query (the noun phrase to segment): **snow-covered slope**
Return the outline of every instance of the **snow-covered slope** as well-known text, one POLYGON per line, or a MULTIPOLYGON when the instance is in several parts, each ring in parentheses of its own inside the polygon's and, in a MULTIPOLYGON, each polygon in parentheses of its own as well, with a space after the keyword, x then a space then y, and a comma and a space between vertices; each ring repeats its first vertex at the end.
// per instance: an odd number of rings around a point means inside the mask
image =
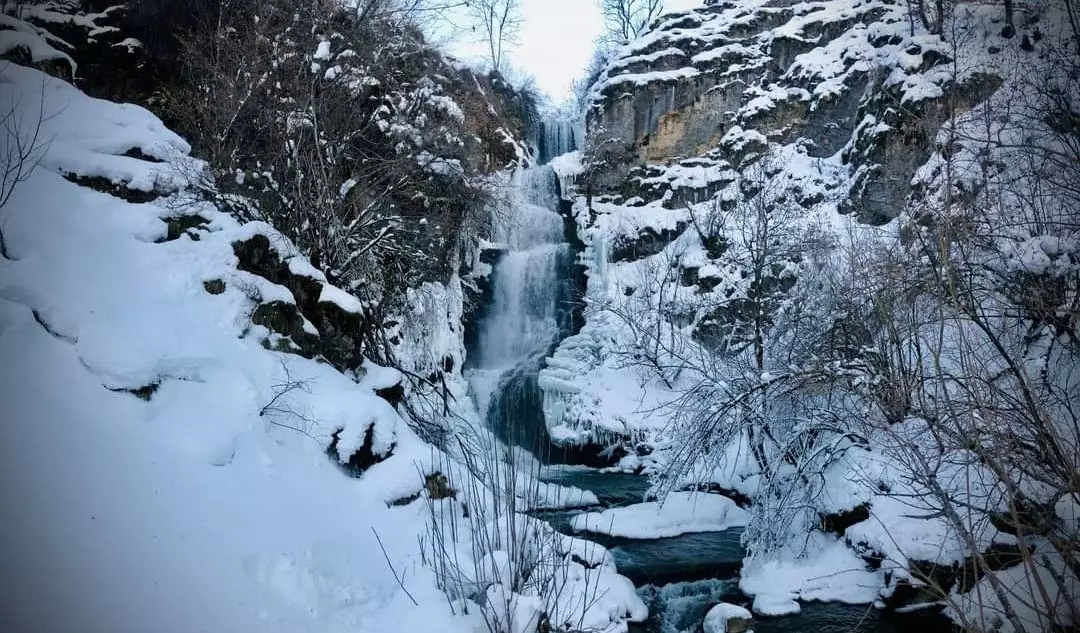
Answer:
POLYGON ((3 209, 5 242, 11 259, 0 263, 0 332, 4 521, 5 618, 14 630, 87 631, 299 630, 316 624, 326 631, 386 630, 469 625, 452 621, 430 573, 417 564, 414 541, 424 522, 416 508, 387 509, 387 486, 348 479, 323 454, 333 430, 360 437, 370 427, 384 451, 394 443, 403 454, 418 443, 387 403, 323 363, 268 352, 260 343, 263 333, 246 322, 252 306, 244 285, 270 289, 269 282, 237 271, 231 243, 259 231, 277 240, 269 226, 239 226, 227 216, 199 203, 192 207, 210 221, 197 242, 187 236, 165 243, 167 205, 132 204, 69 182, 60 174, 71 172, 125 181, 135 188, 180 177, 171 165, 122 156, 133 148, 155 159, 179 159, 188 147, 145 110, 90 99, 63 82, 17 65, 4 65, 5 112, 15 101, 28 131, 43 110, 41 161, 3 209), (376 533, 383 541, 424 608, 410 604, 380 553, 376 533), (286 393, 277 403, 296 414, 259 413, 283 388, 285 370, 308 387, 286 393), (203 282, 224 279, 225 293, 210 295, 203 282), (147 402, 128 391, 151 387, 147 402))
MULTIPOLYGON (((483 627, 483 609, 461 607, 472 594, 447 599, 448 578, 426 565, 419 542, 434 546, 430 520, 438 514, 461 516, 464 506, 453 498, 469 492, 473 515, 490 518, 505 497, 415 435, 389 403, 374 392, 400 380, 395 372, 368 364, 353 378, 324 362, 293 353, 296 339, 331 337, 290 307, 296 296, 239 257, 258 245, 260 256, 315 288, 317 303, 345 314, 357 309, 355 299, 331 285, 273 228, 257 222, 243 224, 185 191, 187 178, 202 166, 187 156, 188 145, 145 109, 89 98, 69 83, 5 61, 0 69, 0 107, 28 143, 37 129, 35 150, 9 201, 0 209, 6 258, 0 259, 0 476, 2 499, 3 620, 12 631, 324 631, 473 631, 483 627), (134 203, 122 199, 134 190, 150 202, 134 203)), ((625 630, 627 616, 642 619, 644 608, 603 549, 554 533, 520 514, 517 519, 545 537, 545 569, 557 571, 561 616, 605 630, 625 630), (608 587, 601 599, 580 600, 585 587, 608 587)), ((520 508, 596 502, 583 492, 517 482, 502 494, 521 498, 520 508)), ((462 552, 459 561, 499 558, 490 541, 476 542, 469 526, 437 546, 462 552)), ((499 588, 497 576, 478 586, 530 605, 520 631, 536 628, 536 615, 551 607, 550 595, 522 597, 499 588)))

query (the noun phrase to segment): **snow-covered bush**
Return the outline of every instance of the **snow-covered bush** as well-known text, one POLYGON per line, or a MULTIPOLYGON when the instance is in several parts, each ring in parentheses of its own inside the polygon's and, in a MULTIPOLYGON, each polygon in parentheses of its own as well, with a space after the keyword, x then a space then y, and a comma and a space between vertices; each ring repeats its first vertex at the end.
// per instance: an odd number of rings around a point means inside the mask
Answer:
POLYGON ((626 621, 643 621, 648 612, 628 579, 616 573, 612 555, 602 546, 556 532, 550 525, 525 513, 530 510, 588 505, 597 501, 590 492, 540 482, 540 463, 525 451, 504 446, 485 430, 469 435, 460 434, 452 452, 464 467, 449 467, 447 494, 427 495, 430 528, 422 540, 425 562, 433 569, 456 612, 478 611, 490 633, 526 633, 604 631, 625 626, 626 621))

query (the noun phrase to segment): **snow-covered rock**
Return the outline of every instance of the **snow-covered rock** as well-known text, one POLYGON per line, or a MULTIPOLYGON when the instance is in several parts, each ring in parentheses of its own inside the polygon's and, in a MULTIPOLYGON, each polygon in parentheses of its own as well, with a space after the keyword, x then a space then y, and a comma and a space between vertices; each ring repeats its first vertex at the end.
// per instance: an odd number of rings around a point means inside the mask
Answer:
POLYGON ((716 532, 745 525, 748 515, 727 497, 705 493, 686 492, 670 494, 663 502, 648 502, 577 515, 571 519, 571 526, 575 531, 599 533, 622 537, 645 539, 673 537, 682 534, 702 532, 716 532))
POLYGON ((742 607, 728 603, 720 603, 711 608, 705 617, 703 625, 704 633, 745 633, 751 625, 752 613, 748 610, 742 607))
POLYGON ((815 532, 791 544, 776 555, 770 555, 761 560, 750 559, 744 566, 739 585, 742 591, 753 598, 753 612, 763 615, 776 616, 800 612, 799 601, 836 601, 854 604, 873 603, 882 584, 881 572, 868 569, 866 563, 841 541, 832 536, 815 532))

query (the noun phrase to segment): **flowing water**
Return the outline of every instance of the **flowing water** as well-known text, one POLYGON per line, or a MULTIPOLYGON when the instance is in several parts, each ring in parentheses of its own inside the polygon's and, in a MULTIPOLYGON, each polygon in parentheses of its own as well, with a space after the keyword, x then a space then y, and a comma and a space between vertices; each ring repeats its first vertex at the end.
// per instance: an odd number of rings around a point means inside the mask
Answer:
MULTIPOLYGON (((740 542, 741 530, 736 528, 721 532, 692 534, 660 539, 628 539, 589 534, 588 538, 610 548, 620 573, 627 576, 638 588, 638 594, 650 609, 650 617, 646 622, 631 625, 631 633, 701 633, 704 616, 712 606, 720 602, 729 602, 749 607, 749 599, 738 590, 738 578, 744 551, 740 542)), ((757 633, 950 633, 953 627, 941 616, 930 612, 904 614, 884 612, 866 605, 849 605, 837 603, 804 603, 801 613, 777 618, 755 617, 752 628, 757 633)), ((592 490, 605 507, 616 507, 641 502, 650 486, 645 476, 577 468, 548 469, 544 478, 548 481, 592 490)), ((581 510, 539 513, 557 530, 570 535, 569 519, 581 510)))
POLYGON ((585 129, 582 123, 578 121, 555 120, 541 122, 538 137, 535 142, 537 158, 541 164, 546 164, 552 159, 566 153, 581 149, 584 144, 585 129))
MULTIPOLYGON (((510 211, 497 228, 495 239, 505 247, 492 272, 490 305, 478 326, 476 347, 470 351, 467 373, 474 398, 491 431, 505 444, 524 448, 547 464, 584 463, 582 454, 553 445, 547 432, 537 375, 544 361, 561 339, 572 333, 574 316, 573 250, 565 239, 566 224, 559 214, 558 180, 549 166, 520 170, 514 177, 515 200, 510 211)), ((632 580, 651 611, 649 621, 632 626, 634 633, 700 633, 703 617, 711 606, 721 601, 745 604, 749 601, 738 591, 738 575, 743 555, 739 529, 647 540, 589 536, 610 549, 620 572, 632 580)), ((805 604, 800 614, 778 618, 755 618, 754 629, 758 633, 836 633, 856 631, 891 633, 934 633, 949 629, 940 617, 890 615, 864 606, 835 604, 805 604)), ((546 467, 544 479, 593 491, 603 507, 620 507, 643 501, 650 485, 645 477, 570 466, 546 467)), ((542 129, 539 153, 543 161, 576 147, 575 128, 569 124, 548 124, 542 129)), ((576 511, 536 513, 563 533, 570 533, 569 520, 576 511)))
POLYGON ((470 364, 467 372, 473 396, 489 427, 501 442, 525 448, 544 461, 567 461, 573 454, 550 443, 542 411, 542 394, 536 382, 543 361, 562 337, 571 333, 573 317, 574 285, 572 278, 573 254, 565 238, 565 222, 559 214, 558 180, 550 166, 539 166, 520 170, 513 177, 514 200, 507 217, 500 218, 495 234, 496 242, 506 248, 495 264, 491 279, 491 304, 479 325, 476 349, 470 353, 470 364))

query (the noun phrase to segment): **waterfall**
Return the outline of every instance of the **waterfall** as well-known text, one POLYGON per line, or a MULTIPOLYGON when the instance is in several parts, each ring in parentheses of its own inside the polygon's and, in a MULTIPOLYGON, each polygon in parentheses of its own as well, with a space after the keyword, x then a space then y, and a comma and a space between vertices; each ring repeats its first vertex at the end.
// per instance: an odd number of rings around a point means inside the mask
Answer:
POLYGON ((585 135, 584 126, 580 121, 566 120, 547 120, 540 123, 539 135, 536 141, 536 157, 539 164, 546 164, 556 157, 583 148, 585 135))
POLYGON ((557 177, 549 165, 518 170, 513 177, 513 203, 506 216, 498 219, 494 237, 506 250, 492 271, 489 309, 479 324, 476 348, 472 354, 469 373, 470 386, 479 410, 500 440, 529 450, 542 459, 550 459, 558 450, 551 445, 543 415, 542 395, 537 385, 537 376, 544 359, 571 329, 574 286, 571 276, 574 255, 565 239, 565 223, 557 211, 559 202, 557 177))

